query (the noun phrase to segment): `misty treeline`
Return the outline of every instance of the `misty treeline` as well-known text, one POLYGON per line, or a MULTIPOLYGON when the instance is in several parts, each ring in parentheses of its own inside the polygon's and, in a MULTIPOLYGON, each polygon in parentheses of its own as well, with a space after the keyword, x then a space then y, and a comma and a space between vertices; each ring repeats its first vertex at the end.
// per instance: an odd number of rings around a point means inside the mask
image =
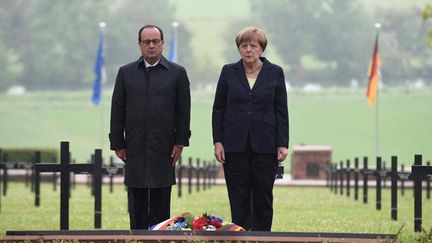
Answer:
MULTIPOLYGON (((324 86, 348 86, 353 79, 361 83, 366 81, 366 74, 372 53, 376 30, 373 25, 379 21, 382 26, 380 33, 380 53, 382 61, 382 74, 387 84, 401 84, 420 79, 431 82, 428 78, 432 76, 432 50, 427 44, 427 34, 431 27, 431 21, 424 21, 421 16, 424 6, 410 6, 399 8, 377 4, 370 7, 362 0, 303 0, 249 0, 250 16, 220 20, 227 21, 230 29, 239 30, 248 25, 258 25, 266 31, 274 51, 280 58, 286 73, 286 78, 292 86, 301 86, 307 83, 318 83, 324 86)), ((0 8, 0 90, 4 90, 13 85, 22 85, 31 90, 58 89, 89 89, 94 79, 93 67, 97 49, 99 29, 98 22, 107 22, 105 45, 106 67, 108 77, 107 86, 112 86, 119 66, 134 59, 138 58, 137 31, 140 26, 149 23, 156 23, 165 30, 165 36, 171 36, 171 23, 175 20, 177 5, 183 1, 163 0, 152 1, 148 0, 92 0, 78 1, 56 0, 1 0, 0 8)), ((179 45, 178 52, 178 62, 187 68, 193 88, 216 83, 220 65, 202 65, 207 60, 194 60, 194 52, 211 51, 211 46, 205 50, 199 50, 191 44, 192 31, 185 25, 180 25, 178 32, 179 45)), ((224 55, 227 61, 239 60, 231 31, 229 36, 225 33, 219 33, 227 42, 224 55)), ((169 39, 165 39, 165 55, 169 50, 169 39)))

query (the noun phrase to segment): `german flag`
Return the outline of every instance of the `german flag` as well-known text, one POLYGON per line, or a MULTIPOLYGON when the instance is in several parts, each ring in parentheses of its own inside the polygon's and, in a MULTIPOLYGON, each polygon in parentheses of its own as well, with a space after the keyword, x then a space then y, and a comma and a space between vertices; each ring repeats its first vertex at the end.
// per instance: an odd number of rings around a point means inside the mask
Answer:
POLYGON ((378 49, 378 34, 377 32, 374 48, 371 64, 369 68, 369 79, 367 91, 366 95, 368 99, 368 105, 371 106, 375 104, 376 102, 378 89, 378 85, 380 77, 380 59, 378 49))

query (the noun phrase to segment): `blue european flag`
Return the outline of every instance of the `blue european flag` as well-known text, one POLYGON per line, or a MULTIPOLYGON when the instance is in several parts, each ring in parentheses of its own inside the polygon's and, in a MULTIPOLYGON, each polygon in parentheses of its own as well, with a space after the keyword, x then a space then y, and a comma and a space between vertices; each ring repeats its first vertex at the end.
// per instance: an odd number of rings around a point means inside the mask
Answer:
POLYGON ((102 84, 106 78, 104 63, 104 34, 103 27, 105 27, 105 23, 101 23, 100 26, 101 28, 100 37, 96 60, 94 68, 94 70, 96 77, 94 81, 92 100, 92 102, 97 106, 100 102, 101 96, 102 84))
POLYGON ((172 24, 173 30, 173 35, 170 43, 170 47, 169 60, 173 62, 177 62, 177 28, 179 24, 177 22, 173 22, 172 24))

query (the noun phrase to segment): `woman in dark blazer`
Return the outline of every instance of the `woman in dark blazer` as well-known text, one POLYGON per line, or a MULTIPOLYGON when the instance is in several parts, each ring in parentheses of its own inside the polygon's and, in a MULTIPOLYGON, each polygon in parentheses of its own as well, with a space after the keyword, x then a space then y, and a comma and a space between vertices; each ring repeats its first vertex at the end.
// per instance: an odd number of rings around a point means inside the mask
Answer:
POLYGON ((264 231, 271 231, 273 212, 273 189, 278 163, 284 160, 287 156, 289 139, 287 97, 284 74, 282 68, 269 62, 266 58, 261 56, 267 46, 267 40, 264 32, 256 27, 247 27, 237 34, 235 41, 241 57, 240 61, 223 66, 217 86, 213 108, 212 120, 214 151, 216 159, 223 164, 231 211, 232 221, 247 230, 264 231))

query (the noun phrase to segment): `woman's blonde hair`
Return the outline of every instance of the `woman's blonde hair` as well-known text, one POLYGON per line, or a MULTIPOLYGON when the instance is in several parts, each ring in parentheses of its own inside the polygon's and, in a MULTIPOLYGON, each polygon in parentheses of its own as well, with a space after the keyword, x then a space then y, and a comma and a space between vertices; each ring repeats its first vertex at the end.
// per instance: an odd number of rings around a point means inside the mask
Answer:
POLYGON ((235 39, 237 47, 238 49, 240 45, 240 44, 244 42, 253 41, 257 41, 260 45, 263 50, 264 51, 267 45, 267 40, 264 31, 256 27, 250 26, 241 30, 237 35, 235 39))

